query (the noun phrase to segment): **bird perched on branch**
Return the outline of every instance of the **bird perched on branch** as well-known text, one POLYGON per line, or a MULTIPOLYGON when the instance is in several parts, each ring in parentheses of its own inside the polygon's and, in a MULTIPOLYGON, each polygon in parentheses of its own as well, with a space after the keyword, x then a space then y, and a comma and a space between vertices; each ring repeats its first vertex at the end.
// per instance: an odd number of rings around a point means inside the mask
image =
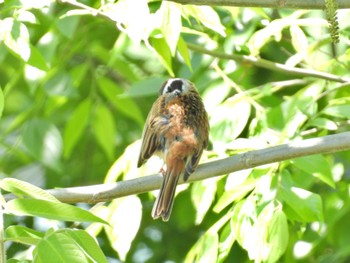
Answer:
POLYGON ((193 173, 198 164, 204 149, 206 149, 208 142, 209 126, 207 114, 201 98, 193 83, 185 79, 177 78, 173 78, 166 81, 160 89, 159 96, 153 105, 148 115, 144 128, 142 138, 142 144, 137 166, 140 167, 153 155, 161 157, 166 165, 166 169, 161 168, 160 172, 163 176, 163 179, 159 194, 154 205, 152 212, 153 220, 162 217, 163 221, 168 221, 170 216, 173 204, 176 187, 181 175, 185 182, 192 173, 193 173))

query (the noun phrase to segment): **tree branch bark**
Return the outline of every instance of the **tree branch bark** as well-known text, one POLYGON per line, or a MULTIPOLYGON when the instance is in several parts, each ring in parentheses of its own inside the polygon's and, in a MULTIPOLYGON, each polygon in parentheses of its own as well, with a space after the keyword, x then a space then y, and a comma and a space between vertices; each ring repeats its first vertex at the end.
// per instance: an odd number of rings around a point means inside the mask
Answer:
MULTIPOLYGON (((197 5, 220 6, 226 6, 247 7, 257 7, 280 8, 303 9, 325 9, 325 0, 166 0, 169 1, 174 2, 182 4, 197 5)), ((350 0, 337 0, 338 8, 341 9, 350 8, 350 0)))
MULTIPOLYGON (((217 176, 223 175, 237 171, 272 163, 315 154, 322 154, 350 150, 350 131, 338 134, 292 142, 264 149, 250 151, 219 160, 214 161, 200 165, 196 170, 189 178, 188 182, 198 181, 217 176)), ((92 203, 96 203, 104 201, 109 201, 120 197, 137 194, 159 189, 162 179, 161 175, 151 175, 129 180, 113 183, 88 186, 59 189, 51 189, 47 191, 61 201, 67 203, 75 203, 79 202, 92 203)), ((6 195, 4 199, 9 200, 15 198, 15 195, 6 195)), ((180 177, 179 185, 185 183, 180 177)))
POLYGON ((346 77, 338 76, 330 73, 318 71, 313 69, 307 69, 288 66, 287 65, 269 61, 264 59, 251 56, 244 55, 230 54, 224 53, 219 51, 209 50, 197 45, 191 43, 187 43, 189 49, 200 53, 209 55, 217 58, 230 60, 234 60, 238 62, 244 63, 248 63, 255 66, 275 71, 283 72, 289 74, 291 74, 308 77, 312 77, 343 83, 350 83, 350 78, 346 77))

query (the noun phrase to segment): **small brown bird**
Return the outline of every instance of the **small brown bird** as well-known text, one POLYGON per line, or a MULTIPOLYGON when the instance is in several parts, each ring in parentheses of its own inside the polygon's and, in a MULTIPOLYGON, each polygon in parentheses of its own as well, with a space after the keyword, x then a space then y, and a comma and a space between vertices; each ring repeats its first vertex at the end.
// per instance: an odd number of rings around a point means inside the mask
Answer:
POLYGON ((163 221, 168 221, 172 209, 176 187, 181 174, 185 182, 197 166, 203 151, 207 147, 208 141, 209 126, 207 114, 201 98, 193 83, 185 79, 178 78, 174 78, 166 81, 160 89, 159 96, 152 106, 146 121, 142 137, 142 144, 137 166, 139 167, 143 164, 154 154, 162 158, 167 166, 165 172, 162 167, 160 171, 163 175, 163 179, 159 194, 154 205, 152 212, 153 220, 162 217, 163 221))

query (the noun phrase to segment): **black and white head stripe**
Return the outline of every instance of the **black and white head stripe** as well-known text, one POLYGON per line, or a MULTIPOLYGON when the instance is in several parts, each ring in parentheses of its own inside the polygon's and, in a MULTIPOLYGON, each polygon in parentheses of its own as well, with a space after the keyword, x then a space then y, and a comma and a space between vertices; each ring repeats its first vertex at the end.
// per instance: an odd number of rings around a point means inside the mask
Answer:
POLYGON ((190 83, 187 80, 179 78, 172 78, 174 79, 170 79, 164 83, 160 91, 161 96, 162 95, 168 93, 172 93, 175 91, 179 93, 182 93, 188 91, 190 83))

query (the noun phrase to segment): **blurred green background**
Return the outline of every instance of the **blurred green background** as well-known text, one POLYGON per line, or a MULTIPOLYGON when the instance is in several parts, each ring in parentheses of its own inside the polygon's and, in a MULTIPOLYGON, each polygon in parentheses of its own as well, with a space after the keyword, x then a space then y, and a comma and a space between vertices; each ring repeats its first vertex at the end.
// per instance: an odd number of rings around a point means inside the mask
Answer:
MULTIPOLYGON (((84 1, 80 4, 74 1, 23 1, 13 0, 0 3, 0 177, 23 180, 44 189, 83 186, 130 179, 158 172, 162 163, 155 158, 140 169, 135 169, 144 122, 163 82, 171 76, 191 79, 201 94, 210 118, 210 148, 203 154, 202 163, 243 152, 298 140, 348 131, 350 126, 350 29, 349 10, 338 10, 339 44, 332 42, 324 11, 288 10, 282 9, 218 7, 182 5, 165 1, 84 1), (294 67, 319 71, 319 76, 292 73, 294 67), (244 60, 245 56, 258 59, 265 67, 244 60), (277 65, 269 62, 276 62, 289 66, 281 71, 277 65), (331 74, 335 79, 330 81, 325 74, 331 74), (205 54, 216 49, 215 55, 205 54), (232 58, 224 57, 234 53, 232 58)), ((92 212, 106 219, 113 227, 106 227, 99 223, 78 225, 96 239, 109 262, 345 262, 350 258, 349 186, 350 151, 326 155, 315 155, 238 172, 179 187, 170 222, 153 221, 150 215, 156 192, 142 194, 114 200, 99 207, 92 212)), ((5 214, 5 227, 20 225, 46 233, 50 228, 59 229, 73 227, 70 223, 36 217, 19 217, 5 214)), ((32 246, 6 241, 8 258, 32 260, 32 246)), ((85 204, 78 204, 84 208, 90 208, 85 204)))

